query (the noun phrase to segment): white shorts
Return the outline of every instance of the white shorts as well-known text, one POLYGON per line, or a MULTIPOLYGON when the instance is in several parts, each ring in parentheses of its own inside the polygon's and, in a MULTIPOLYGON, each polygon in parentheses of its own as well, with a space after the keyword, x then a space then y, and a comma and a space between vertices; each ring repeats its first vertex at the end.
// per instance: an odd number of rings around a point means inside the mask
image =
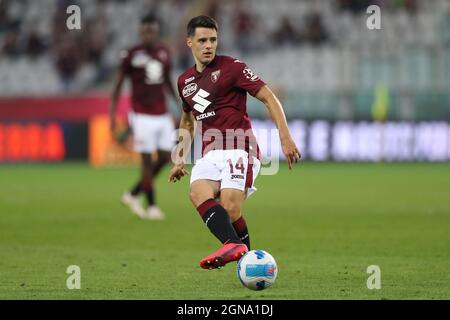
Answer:
POLYGON ((191 185, 195 181, 205 179, 209 180, 220 181, 220 190, 227 188, 236 189, 243 191, 247 188, 247 197, 257 190, 254 186, 254 182, 260 170, 260 162, 256 157, 252 157, 252 160, 249 165, 249 156, 247 152, 243 150, 213 150, 208 152, 204 157, 197 159, 195 164, 192 169, 190 181, 191 185))
POLYGON ((129 112, 129 120, 133 130, 134 146, 134 151, 141 153, 151 153, 157 150, 171 151, 174 145, 174 125, 170 114, 158 115, 150 115, 139 113, 129 112))

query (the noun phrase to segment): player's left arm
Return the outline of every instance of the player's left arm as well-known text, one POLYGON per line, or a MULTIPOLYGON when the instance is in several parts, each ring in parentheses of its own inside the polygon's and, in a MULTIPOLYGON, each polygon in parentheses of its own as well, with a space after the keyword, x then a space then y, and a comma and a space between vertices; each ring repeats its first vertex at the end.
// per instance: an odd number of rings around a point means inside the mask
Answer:
POLYGON ((268 86, 264 84, 258 91, 255 96, 259 100, 265 104, 267 108, 270 113, 272 119, 275 123, 279 131, 280 140, 283 152, 285 155, 288 162, 289 169, 293 168, 291 163, 300 161, 301 155, 290 133, 284 111, 280 101, 268 86))
POLYGON ((192 112, 183 111, 181 115, 180 123, 179 128, 179 142, 176 148, 175 153, 172 157, 172 161, 174 162, 173 166, 170 172, 168 182, 175 182, 179 180, 184 176, 190 174, 184 169, 187 157, 194 137, 195 131, 195 119, 192 112))

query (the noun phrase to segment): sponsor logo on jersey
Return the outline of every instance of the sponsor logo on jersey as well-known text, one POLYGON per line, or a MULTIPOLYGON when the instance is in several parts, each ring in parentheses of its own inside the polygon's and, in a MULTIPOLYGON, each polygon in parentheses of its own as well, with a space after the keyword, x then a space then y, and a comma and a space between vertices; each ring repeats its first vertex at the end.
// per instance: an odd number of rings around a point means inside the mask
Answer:
POLYGON ((195 76, 192 76, 192 77, 185 79, 184 83, 187 84, 195 79, 195 76))
POLYGON ((221 69, 217 70, 211 73, 211 79, 213 83, 216 83, 218 80, 220 76, 220 70, 221 69))
POLYGON ((243 73, 246 78, 251 81, 255 81, 259 80, 259 77, 253 73, 253 72, 249 67, 245 67, 247 68, 244 68, 243 73))
POLYGON ((244 179, 244 176, 243 175, 233 174, 232 176, 231 174, 231 179, 244 179))
POLYGON ((210 93, 200 88, 193 98, 192 99, 193 102, 195 102, 195 105, 192 107, 200 113, 204 113, 205 110, 212 102, 206 99, 206 98, 210 96, 210 93))
POLYGON ((196 120, 199 121, 204 119, 215 115, 215 111, 209 111, 211 112, 204 113, 197 116, 196 115, 196 120))
POLYGON ((197 85, 196 83, 192 83, 185 86, 182 91, 183 97, 185 97, 185 98, 191 95, 197 91, 197 85))

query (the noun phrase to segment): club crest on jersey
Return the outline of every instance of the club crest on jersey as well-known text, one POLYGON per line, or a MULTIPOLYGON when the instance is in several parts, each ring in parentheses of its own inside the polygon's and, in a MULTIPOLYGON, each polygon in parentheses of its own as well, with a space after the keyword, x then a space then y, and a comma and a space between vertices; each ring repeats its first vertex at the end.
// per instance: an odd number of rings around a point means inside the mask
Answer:
POLYGON ((185 86, 182 91, 183 97, 185 97, 185 98, 191 95, 197 91, 197 85, 196 83, 192 83, 185 86))
POLYGON ((221 69, 217 70, 211 73, 211 81, 214 83, 216 83, 218 80, 220 76, 220 70, 221 69))

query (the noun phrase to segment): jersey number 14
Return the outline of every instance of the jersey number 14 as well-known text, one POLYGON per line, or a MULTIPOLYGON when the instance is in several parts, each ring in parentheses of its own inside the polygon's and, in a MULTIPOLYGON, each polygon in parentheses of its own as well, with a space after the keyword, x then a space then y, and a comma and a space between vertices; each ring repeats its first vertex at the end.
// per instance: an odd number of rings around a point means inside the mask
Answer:
MULTIPOLYGON (((241 156, 237 162, 234 167, 236 170, 240 170, 243 175, 245 171, 245 167, 242 156, 241 156)), ((228 159, 227 162, 229 165, 230 169, 230 173, 233 174, 234 172, 233 165, 233 161, 230 159, 228 159)))

